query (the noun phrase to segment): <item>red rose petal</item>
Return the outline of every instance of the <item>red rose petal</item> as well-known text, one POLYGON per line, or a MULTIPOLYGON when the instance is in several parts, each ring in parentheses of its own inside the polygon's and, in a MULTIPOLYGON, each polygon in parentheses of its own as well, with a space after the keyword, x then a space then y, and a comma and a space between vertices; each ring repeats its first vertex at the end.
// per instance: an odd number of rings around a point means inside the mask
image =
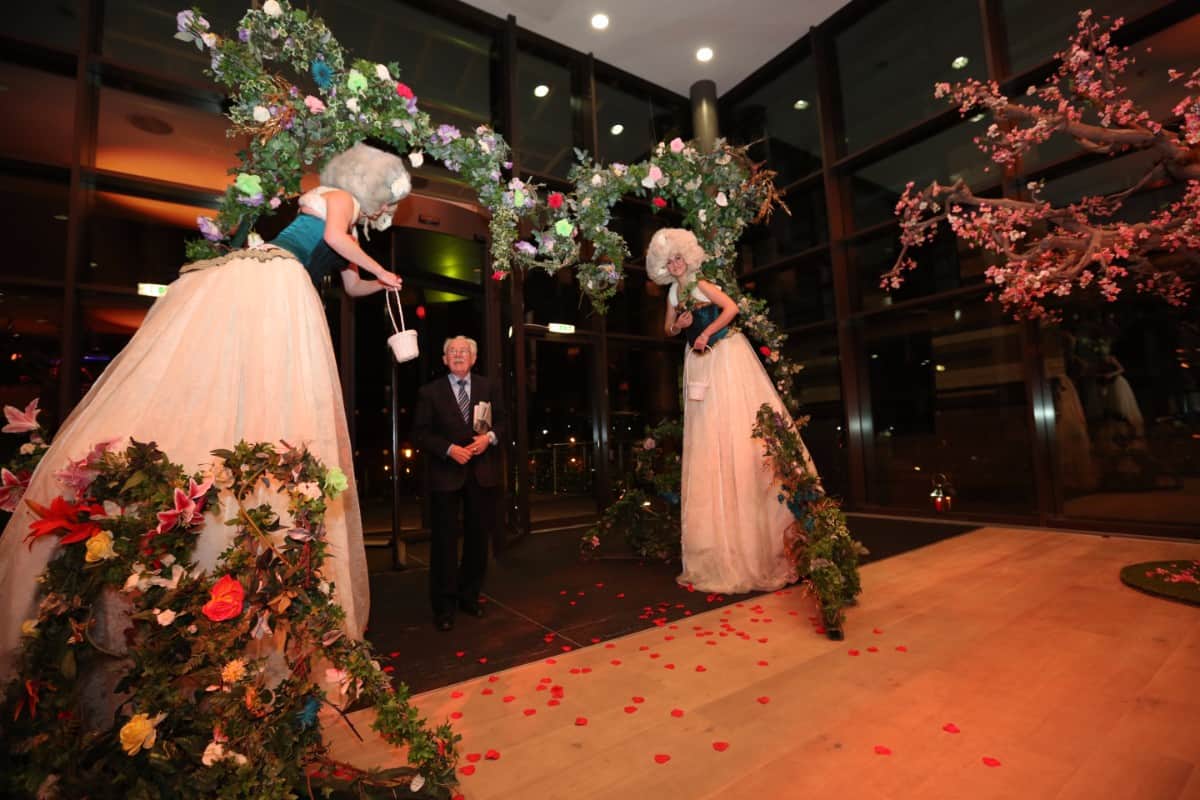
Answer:
POLYGON ((635 696, 631 698, 633 703, 637 704, 641 704, 645 702, 645 698, 640 696, 635 696))
POLYGON ((502 697, 502 701, 505 703, 510 703, 514 701, 517 697, 510 695, 502 697))
POLYGON ((884 631, 878 628, 874 628, 872 632, 877 635, 884 633, 882 632, 884 631))
POLYGON ((683 717, 685 712, 681 709, 676 708, 670 712, 671 716, 677 718, 683 717))
POLYGON ((588 721, 586 717, 577 717, 574 724, 577 726, 588 726, 588 721))
POLYGON ((761 660, 757 662, 757 666, 763 667, 768 666, 768 662, 764 660, 761 660))
POLYGON ((396 668, 392 665, 387 665, 382 668, 383 672, 390 674, 394 672, 396 668))
POLYGON ((761 696, 757 698, 757 702, 764 705, 770 703, 770 698, 767 696, 761 696))
POLYGON ((463 718, 463 713, 460 711, 455 711, 450 714, 450 718, 456 720, 463 718))
POLYGON ((697 665, 695 669, 696 672, 706 672, 706 668, 702 665, 697 665))
POLYGON ((550 665, 554 665, 558 662, 553 658, 550 658, 546 659, 544 663, 550 665))
POLYGON ((548 677, 541 677, 543 678, 539 679, 539 683, 544 684, 549 684, 553 682, 552 678, 548 677))
POLYGON ((654 761, 659 764, 665 764, 671 760, 671 756, 666 754, 656 754, 654 757, 654 761))
POLYGON ((722 741, 716 741, 712 743, 713 749, 718 752, 722 752, 726 751, 729 747, 729 743, 722 741))
POLYGON ((553 707, 557 706, 561 704, 561 700, 556 698, 547 701, 547 706, 553 707))
POLYGON ((459 768, 460 773, 466 776, 473 775, 476 769, 475 765, 467 765, 459 768))
POLYGON ((960 732, 960 728, 953 723, 948 723, 941 728, 947 733, 956 734, 960 732))
POLYGON ((523 714, 528 717, 528 716, 532 716, 537 713, 536 709, 531 708, 527 708, 523 710, 523 714))
POLYGON ((451 693, 450 697, 455 699, 463 697, 464 693, 460 690, 456 690, 451 693))
POLYGON ((852 649, 848 650, 848 655, 853 657, 854 656, 859 656, 860 652, 856 649, 852 649))
POLYGON ((563 652, 569 652, 573 649, 571 645, 563 645, 562 648, 561 648, 563 652))
POLYGON ((624 709, 625 713, 630 714, 634 713, 638 710, 636 705, 629 706, 625 706, 624 709))
POLYGON ((874 752, 878 755, 882 755, 884 756, 891 755, 892 751, 888 747, 881 745, 876 745, 874 748, 874 752))
POLYGON ((997 759, 990 757, 983 757, 982 760, 983 764, 989 767, 997 767, 1001 766, 1001 762, 997 759))
POLYGON ((489 749, 485 754, 485 758, 489 760, 498 760, 500 757, 500 752, 493 749, 489 749))
POLYGON ((878 652, 878 647, 874 646, 869 646, 866 648, 867 652, 874 653, 878 652))
POLYGON ((614 666, 619 666, 622 664, 621 660, 617 659, 613 659, 610 663, 614 666))
POLYGON ((471 763, 476 763, 482 758, 481 754, 477 753, 471 753, 466 755, 466 760, 471 763))
POLYGON ((673 670, 675 669, 675 664, 671 663, 669 663, 664 665, 665 670, 666 669, 673 670))
POLYGON ((494 694, 494 690, 488 687, 486 687, 480 691, 482 695, 490 695, 494 694))
POLYGON ((392 658, 396 658, 401 655, 399 651, 393 651, 389 653, 389 657, 392 658))
POLYGON ((901 652, 907 652, 907 647, 902 645, 895 647, 896 651, 901 652))

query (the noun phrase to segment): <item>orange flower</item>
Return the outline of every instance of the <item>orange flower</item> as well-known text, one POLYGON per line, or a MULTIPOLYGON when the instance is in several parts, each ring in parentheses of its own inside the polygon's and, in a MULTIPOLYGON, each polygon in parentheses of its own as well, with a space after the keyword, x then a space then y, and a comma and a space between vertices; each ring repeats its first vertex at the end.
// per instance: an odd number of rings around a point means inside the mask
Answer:
POLYGON ((244 588, 237 579, 230 575, 225 575, 212 588, 210 601, 202 607, 202 613, 213 622, 220 622, 235 618, 242 612, 244 601, 244 588))
POLYGON ((39 538, 57 532, 62 531, 61 544, 68 544, 84 541, 100 531, 99 526, 88 518, 89 515, 104 516, 103 506, 82 503, 74 504, 61 497, 55 497, 48 508, 28 499, 24 502, 41 518, 30 525, 30 531, 25 540, 30 543, 39 538))

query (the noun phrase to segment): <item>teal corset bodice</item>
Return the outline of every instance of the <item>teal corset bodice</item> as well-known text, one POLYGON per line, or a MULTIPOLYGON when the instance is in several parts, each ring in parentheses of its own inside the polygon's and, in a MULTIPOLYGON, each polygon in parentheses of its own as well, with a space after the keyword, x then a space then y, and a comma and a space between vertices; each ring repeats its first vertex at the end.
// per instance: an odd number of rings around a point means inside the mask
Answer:
POLYGON ((271 243, 292 253, 304 266, 316 286, 320 286, 325 276, 336 273, 345 268, 348 262, 334 251, 324 240, 325 221, 310 214, 300 213, 271 243))
MULTIPOLYGON (((689 346, 693 346, 696 340, 711 323, 721 315, 720 307, 715 304, 706 304, 692 310, 693 323, 683 331, 689 346)), ((709 346, 713 345, 727 334, 729 330, 728 325, 709 337, 709 346)))

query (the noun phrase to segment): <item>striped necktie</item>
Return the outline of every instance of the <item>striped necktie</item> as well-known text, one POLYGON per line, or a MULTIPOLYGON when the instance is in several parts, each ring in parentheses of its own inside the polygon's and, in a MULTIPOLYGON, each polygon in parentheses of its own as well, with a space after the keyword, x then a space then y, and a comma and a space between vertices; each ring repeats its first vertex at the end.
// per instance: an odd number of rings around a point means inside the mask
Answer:
POLYGON ((470 401, 465 388, 467 383, 465 379, 457 379, 458 388, 457 395, 457 399, 460 410, 464 420, 469 422, 469 411, 470 401))

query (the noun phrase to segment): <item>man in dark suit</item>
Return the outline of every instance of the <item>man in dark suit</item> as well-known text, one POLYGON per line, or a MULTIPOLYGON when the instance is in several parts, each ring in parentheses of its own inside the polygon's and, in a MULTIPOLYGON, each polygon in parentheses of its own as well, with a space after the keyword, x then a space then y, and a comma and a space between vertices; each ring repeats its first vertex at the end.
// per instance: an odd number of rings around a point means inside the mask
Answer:
POLYGON ((501 389, 486 378, 471 372, 477 356, 477 342, 462 336, 445 340, 442 359, 450 371, 448 376, 428 383, 419 390, 413 429, 414 442, 427 455, 432 517, 432 532, 430 566, 430 595, 436 628, 443 631, 452 630, 456 608, 473 616, 482 617, 484 612, 479 600, 488 560, 488 543, 496 526, 498 489, 503 482, 500 446, 506 435, 506 420, 501 389), (490 403, 492 423, 485 431, 474 423, 479 403, 490 403), (462 560, 458 560, 458 535, 461 510, 463 535, 462 560))

